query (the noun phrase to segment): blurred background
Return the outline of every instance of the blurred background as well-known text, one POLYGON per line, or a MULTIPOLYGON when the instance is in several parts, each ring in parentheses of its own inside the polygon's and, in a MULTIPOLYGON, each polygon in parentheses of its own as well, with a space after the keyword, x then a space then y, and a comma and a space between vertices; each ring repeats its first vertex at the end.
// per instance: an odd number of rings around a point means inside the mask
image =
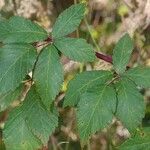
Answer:
MULTIPOLYGON (((60 13, 67 8, 73 4, 81 2, 87 2, 87 8, 85 17, 77 31, 68 36, 74 37, 78 37, 83 38, 93 45, 95 51, 111 55, 115 44, 122 35, 127 31, 134 40, 134 51, 130 61, 129 66, 133 67, 139 65, 143 65, 150 66, 150 0, 0 0, 0 19, 7 18, 15 15, 22 16, 31 20, 39 24, 45 28, 49 32, 51 32, 53 24, 60 13)), ((75 108, 69 108, 63 109, 62 106, 63 101, 67 87, 68 82, 73 78, 75 74, 87 70, 108 70, 112 68, 111 64, 110 64, 98 59, 93 63, 87 63, 85 64, 72 61, 62 55, 61 60, 64 67, 65 77, 64 83, 62 89, 55 102, 60 114, 59 125, 54 134, 50 136, 49 142, 47 147, 43 147, 43 150, 110 150, 115 149, 114 147, 122 143, 126 139, 130 136, 129 132, 123 127, 121 123, 114 118, 112 124, 109 129, 105 129, 101 132, 98 132, 94 135, 91 138, 87 143, 81 143, 78 136, 76 124, 75 108)), ((141 92, 144 96, 145 101, 147 105, 146 114, 143 120, 143 126, 150 126, 150 89, 141 89, 141 92)), ((2 126, 6 117, 6 113, 0 113, 0 125, 2 126)), ((5 150, 4 145, 1 140, 0 146, 0 150, 5 150)))

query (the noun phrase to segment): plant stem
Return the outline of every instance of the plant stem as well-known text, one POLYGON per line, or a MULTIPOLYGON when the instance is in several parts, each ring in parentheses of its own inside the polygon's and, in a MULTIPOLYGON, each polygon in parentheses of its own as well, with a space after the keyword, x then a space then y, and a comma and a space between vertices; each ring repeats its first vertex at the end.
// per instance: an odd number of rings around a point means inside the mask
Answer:
POLYGON ((37 56, 36 60, 35 61, 33 66, 32 73, 31 81, 33 82, 34 75, 36 67, 37 64, 40 56, 43 50, 44 49, 42 49, 37 56))
MULTIPOLYGON (((52 43, 53 41, 51 37, 49 37, 43 41, 45 43, 40 44, 37 42, 33 43, 32 45, 36 47, 37 48, 44 45, 52 43)), ((39 52, 39 53, 37 57, 33 66, 32 73, 31 81, 32 80, 33 81, 34 74, 37 63, 41 53, 42 53, 43 49, 39 52)))
MULTIPOLYGON (((112 64, 112 57, 111 56, 102 54, 98 52, 95 52, 96 57, 105 61, 112 64)), ((87 20, 85 16, 84 20, 85 24, 86 25, 89 32, 94 45, 95 45, 96 48, 99 52, 100 50, 100 49, 93 36, 90 29, 90 25, 89 25, 87 20)))
POLYGON ((105 61, 112 64, 112 57, 109 55, 105 55, 98 52, 95 52, 96 57, 105 61))
POLYGON ((95 45, 96 48, 99 52, 100 50, 100 49, 94 38, 90 29, 90 25, 89 25, 87 20, 85 16, 84 20, 85 24, 86 25, 89 32, 94 45, 95 45))
POLYGON ((36 47, 36 48, 42 46, 53 42, 52 38, 50 37, 49 37, 42 42, 44 43, 39 44, 39 42, 36 42, 32 44, 32 45, 36 47))

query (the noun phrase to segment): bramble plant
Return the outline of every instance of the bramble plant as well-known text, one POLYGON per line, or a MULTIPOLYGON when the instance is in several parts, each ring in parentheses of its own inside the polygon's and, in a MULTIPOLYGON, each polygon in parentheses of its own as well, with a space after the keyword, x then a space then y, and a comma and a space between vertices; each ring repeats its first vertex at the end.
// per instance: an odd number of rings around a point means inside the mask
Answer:
POLYGON ((112 59, 110 56, 106 56, 94 51, 92 46, 83 39, 77 38, 70 38, 65 36, 76 30, 84 16, 85 10, 85 4, 77 4, 72 6, 60 14, 53 27, 51 34, 47 33, 44 29, 37 24, 21 17, 15 16, 7 20, 0 21, 0 41, 2 44, 0 51, 0 111, 9 110, 9 115, 5 123, 3 130, 3 139, 7 150, 36 150, 47 144, 49 137, 58 125, 58 117, 59 115, 55 106, 54 101, 60 90, 63 83, 63 70, 58 52, 60 52, 72 60, 82 62, 93 62, 97 55, 97 57, 113 64, 113 71, 104 71, 100 70, 96 71, 86 71, 75 76, 69 83, 63 105, 63 107, 77 107, 77 127, 80 138, 83 142, 89 139, 91 135, 108 127, 112 122, 113 118, 119 119, 122 123, 129 131, 133 137, 119 147, 120 150, 139 149, 150 150, 150 128, 142 128, 142 119, 145 114, 145 105, 143 97, 139 91, 139 87, 146 88, 150 87, 150 68, 146 67, 138 67, 126 69, 133 49, 133 41, 127 33, 119 40, 114 49, 112 59), (22 100, 21 95, 24 91, 26 82, 30 83, 30 88, 22 100), (37 54, 37 47, 41 46, 39 42, 42 42, 42 46, 46 46, 37 54), (19 106, 11 107, 11 105, 15 100, 19 100, 19 106), (139 129, 135 136, 133 135, 138 127, 139 129), (27 75, 32 72, 31 78, 27 75))

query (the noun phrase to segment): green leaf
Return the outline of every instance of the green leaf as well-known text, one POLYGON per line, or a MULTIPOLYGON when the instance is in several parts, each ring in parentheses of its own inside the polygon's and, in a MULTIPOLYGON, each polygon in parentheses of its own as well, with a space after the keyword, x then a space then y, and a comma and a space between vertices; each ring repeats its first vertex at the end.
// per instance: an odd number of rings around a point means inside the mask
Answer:
POLYGON ((115 69, 117 73, 121 74, 122 73, 126 70, 126 67, 129 61, 131 53, 132 53, 133 49, 133 44, 132 40, 128 34, 125 34, 118 42, 113 51, 113 64, 115 69))
POLYGON ((46 145, 49 139, 49 137, 58 125, 58 113, 55 111, 51 112, 46 110, 42 102, 41 104, 41 100, 39 96, 35 90, 34 88, 29 94, 29 95, 26 100, 27 101, 32 101, 30 100, 34 101, 31 103, 26 104, 25 108, 29 106, 30 105, 32 105, 32 107, 27 113, 27 117, 26 119, 27 123, 34 134, 37 138, 41 140, 44 145, 46 145), (37 102, 34 103, 35 100, 36 101, 37 98, 37 102))
POLYGON ((119 150, 150 150, 150 128, 149 129, 148 127, 144 129, 146 130, 144 134, 142 134, 138 133, 135 137, 132 137, 122 144, 119 148, 119 150))
POLYGON ((88 88, 102 84, 104 84, 108 81, 112 79, 113 76, 111 72, 107 71, 86 71, 88 72, 84 72, 78 75, 72 80, 69 83, 64 102, 64 107, 68 106, 72 106, 77 105, 77 102, 78 104, 80 94, 81 94, 87 90, 88 88))
POLYGON ((111 123, 114 115, 112 114, 115 112, 116 106, 116 94, 114 88, 110 86, 105 85, 101 85, 96 89, 91 90, 81 95, 81 98, 78 104, 77 118, 78 126, 80 137, 83 140, 87 140, 90 135, 95 133, 95 132, 105 128, 106 127, 111 123))
POLYGON ((118 119, 120 119, 125 127, 130 131, 132 131, 136 129, 141 123, 144 116, 145 110, 145 106, 143 96, 140 94, 135 85, 133 82, 124 78, 116 84, 117 94, 118 102, 117 111, 116 115, 118 119))
POLYGON ((150 87, 150 67, 137 67, 135 68, 129 69, 124 75, 132 80, 138 85, 146 88, 149 87, 150 87))
POLYGON ((85 8, 85 4, 75 4, 77 5, 73 5, 61 13, 57 19, 53 27, 52 32, 52 36, 54 39, 62 37, 76 30, 76 29, 79 25, 81 21, 84 16, 85 8))
POLYGON ((55 114, 46 111, 44 107, 43 107, 40 99, 36 92, 34 87, 32 87, 32 88, 29 92, 25 100, 21 106, 17 108, 10 112, 8 120, 7 120, 5 125, 3 134, 6 147, 7 150, 34 150, 38 149, 47 143, 50 135, 58 124, 58 116, 55 114))
POLYGON ((11 17, 9 20, 1 21, 0 24, 0 41, 4 42, 5 43, 22 43, 20 42, 26 43, 30 43, 40 41, 46 39, 48 36, 47 32, 41 27, 37 24, 32 22, 32 21, 26 19, 18 16, 13 16, 15 17, 11 17))
POLYGON ((65 55, 71 59, 76 61, 85 62, 91 62, 95 60, 95 54, 92 46, 89 44, 83 39, 67 38, 61 38, 63 39, 59 39, 55 41, 54 42, 55 46, 65 55))
POLYGON ((35 150, 40 148, 41 144, 40 140, 37 139, 29 129, 29 128, 24 118, 23 120, 23 116, 24 117, 21 112, 20 116, 19 114, 20 110, 18 111, 13 112, 8 121, 5 128, 4 133, 4 139, 5 145, 7 150, 35 150), (17 117, 15 120, 14 117, 17 117))
POLYGON ((44 48, 40 56, 36 66, 34 77, 36 87, 38 92, 41 97, 43 104, 49 109, 52 102, 55 98, 57 94, 58 94, 62 84, 63 80, 63 71, 62 66, 60 62, 58 53, 54 46, 46 46, 48 47, 44 48))
POLYGON ((0 95, 0 112, 3 111, 12 104, 13 101, 18 100, 19 97, 23 89, 23 85, 21 84, 19 87, 12 91, 10 91, 2 95, 0 95))
POLYGON ((21 82, 30 71, 31 71, 36 58, 36 51, 31 45, 25 44, 10 44, 6 45, 1 48, 0 49, 0 87, 0 95, 4 94, 9 91, 11 90, 15 90, 20 84, 21 82))

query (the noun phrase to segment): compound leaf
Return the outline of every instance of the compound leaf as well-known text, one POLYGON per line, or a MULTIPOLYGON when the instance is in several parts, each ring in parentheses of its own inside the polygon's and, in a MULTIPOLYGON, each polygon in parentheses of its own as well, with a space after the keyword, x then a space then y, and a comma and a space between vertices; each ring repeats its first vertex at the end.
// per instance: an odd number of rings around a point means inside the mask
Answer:
POLYGON ((40 98, 37 94, 34 87, 32 87, 32 88, 29 92, 25 100, 21 106, 13 110, 9 115, 9 117, 5 125, 3 134, 4 136, 4 140, 6 147, 7 150, 32 150, 39 149, 42 145, 46 145, 49 139, 50 134, 51 134, 57 125, 58 123, 58 119, 57 114, 54 114, 47 111, 45 109, 42 105, 40 98))
POLYGON ((88 88, 102 84, 104 84, 109 80, 111 80, 113 76, 111 72, 107 71, 86 71, 88 72, 84 72, 78 75, 72 80, 69 83, 64 102, 64 107, 68 106, 72 106, 77 105, 77 102, 78 104, 80 94, 81 94, 87 90, 88 88))
POLYGON ((150 87, 150 68, 148 67, 138 67, 130 69, 125 73, 125 77, 126 76, 132 80, 138 85, 143 87, 146 88, 150 87))
POLYGON ((5 45, 1 48, 0 49, 0 87, 0 95, 4 94, 9 91, 11 90, 15 90, 20 84, 21 82, 30 71, 31 71, 36 58, 36 50, 31 45, 25 44, 7 44, 9 45, 5 45))
POLYGON ((117 93, 118 103, 117 111, 116 115, 122 122, 125 127, 131 131, 135 130, 138 125, 140 125, 144 116, 145 110, 145 106, 143 98, 144 97, 140 94, 135 85, 132 81, 129 80, 124 78, 116 84, 117 93))
POLYGON ((58 53, 54 46, 46 46, 48 47, 44 48, 40 56, 35 69, 34 78, 36 87, 38 92, 41 97, 43 104, 48 108, 50 108, 50 105, 55 98, 57 94, 58 94, 61 87, 61 85, 63 81, 63 71, 62 66, 60 62, 58 53))
POLYGON ((82 140, 86 140, 90 135, 101 129, 103 129, 109 125, 112 121, 116 107, 116 94, 114 88, 110 86, 104 85, 100 85, 95 91, 95 87, 93 90, 85 92, 86 93, 82 94, 80 100, 78 104, 77 118, 78 126, 80 137, 82 140))
POLYGON ((48 36, 47 32, 41 27, 37 24, 32 22, 32 21, 26 19, 18 16, 13 16, 15 17, 12 17, 8 20, 1 21, 0 24, 0 41, 4 42, 5 43, 30 43, 40 41, 46 39, 48 36))
POLYGON ((122 73, 126 70, 126 67, 129 61, 131 53, 132 53, 133 49, 133 43, 129 35, 127 34, 125 34, 118 42, 115 47, 113 51, 113 64, 115 69, 117 73, 121 74, 122 73))
POLYGON ((59 39, 54 42, 55 45, 58 49, 59 50, 65 55, 71 59, 76 61, 85 62, 91 62, 95 60, 95 54, 92 46, 89 44, 83 39, 67 38, 61 38, 63 39, 59 39))
POLYGON ((74 31, 75 31, 75 30, 79 25, 81 21, 84 16, 85 8, 85 4, 76 4, 74 5, 73 5, 61 13, 57 19, 53 27, 52 32, 52 36, 54 39, 62 37, 74 31))

